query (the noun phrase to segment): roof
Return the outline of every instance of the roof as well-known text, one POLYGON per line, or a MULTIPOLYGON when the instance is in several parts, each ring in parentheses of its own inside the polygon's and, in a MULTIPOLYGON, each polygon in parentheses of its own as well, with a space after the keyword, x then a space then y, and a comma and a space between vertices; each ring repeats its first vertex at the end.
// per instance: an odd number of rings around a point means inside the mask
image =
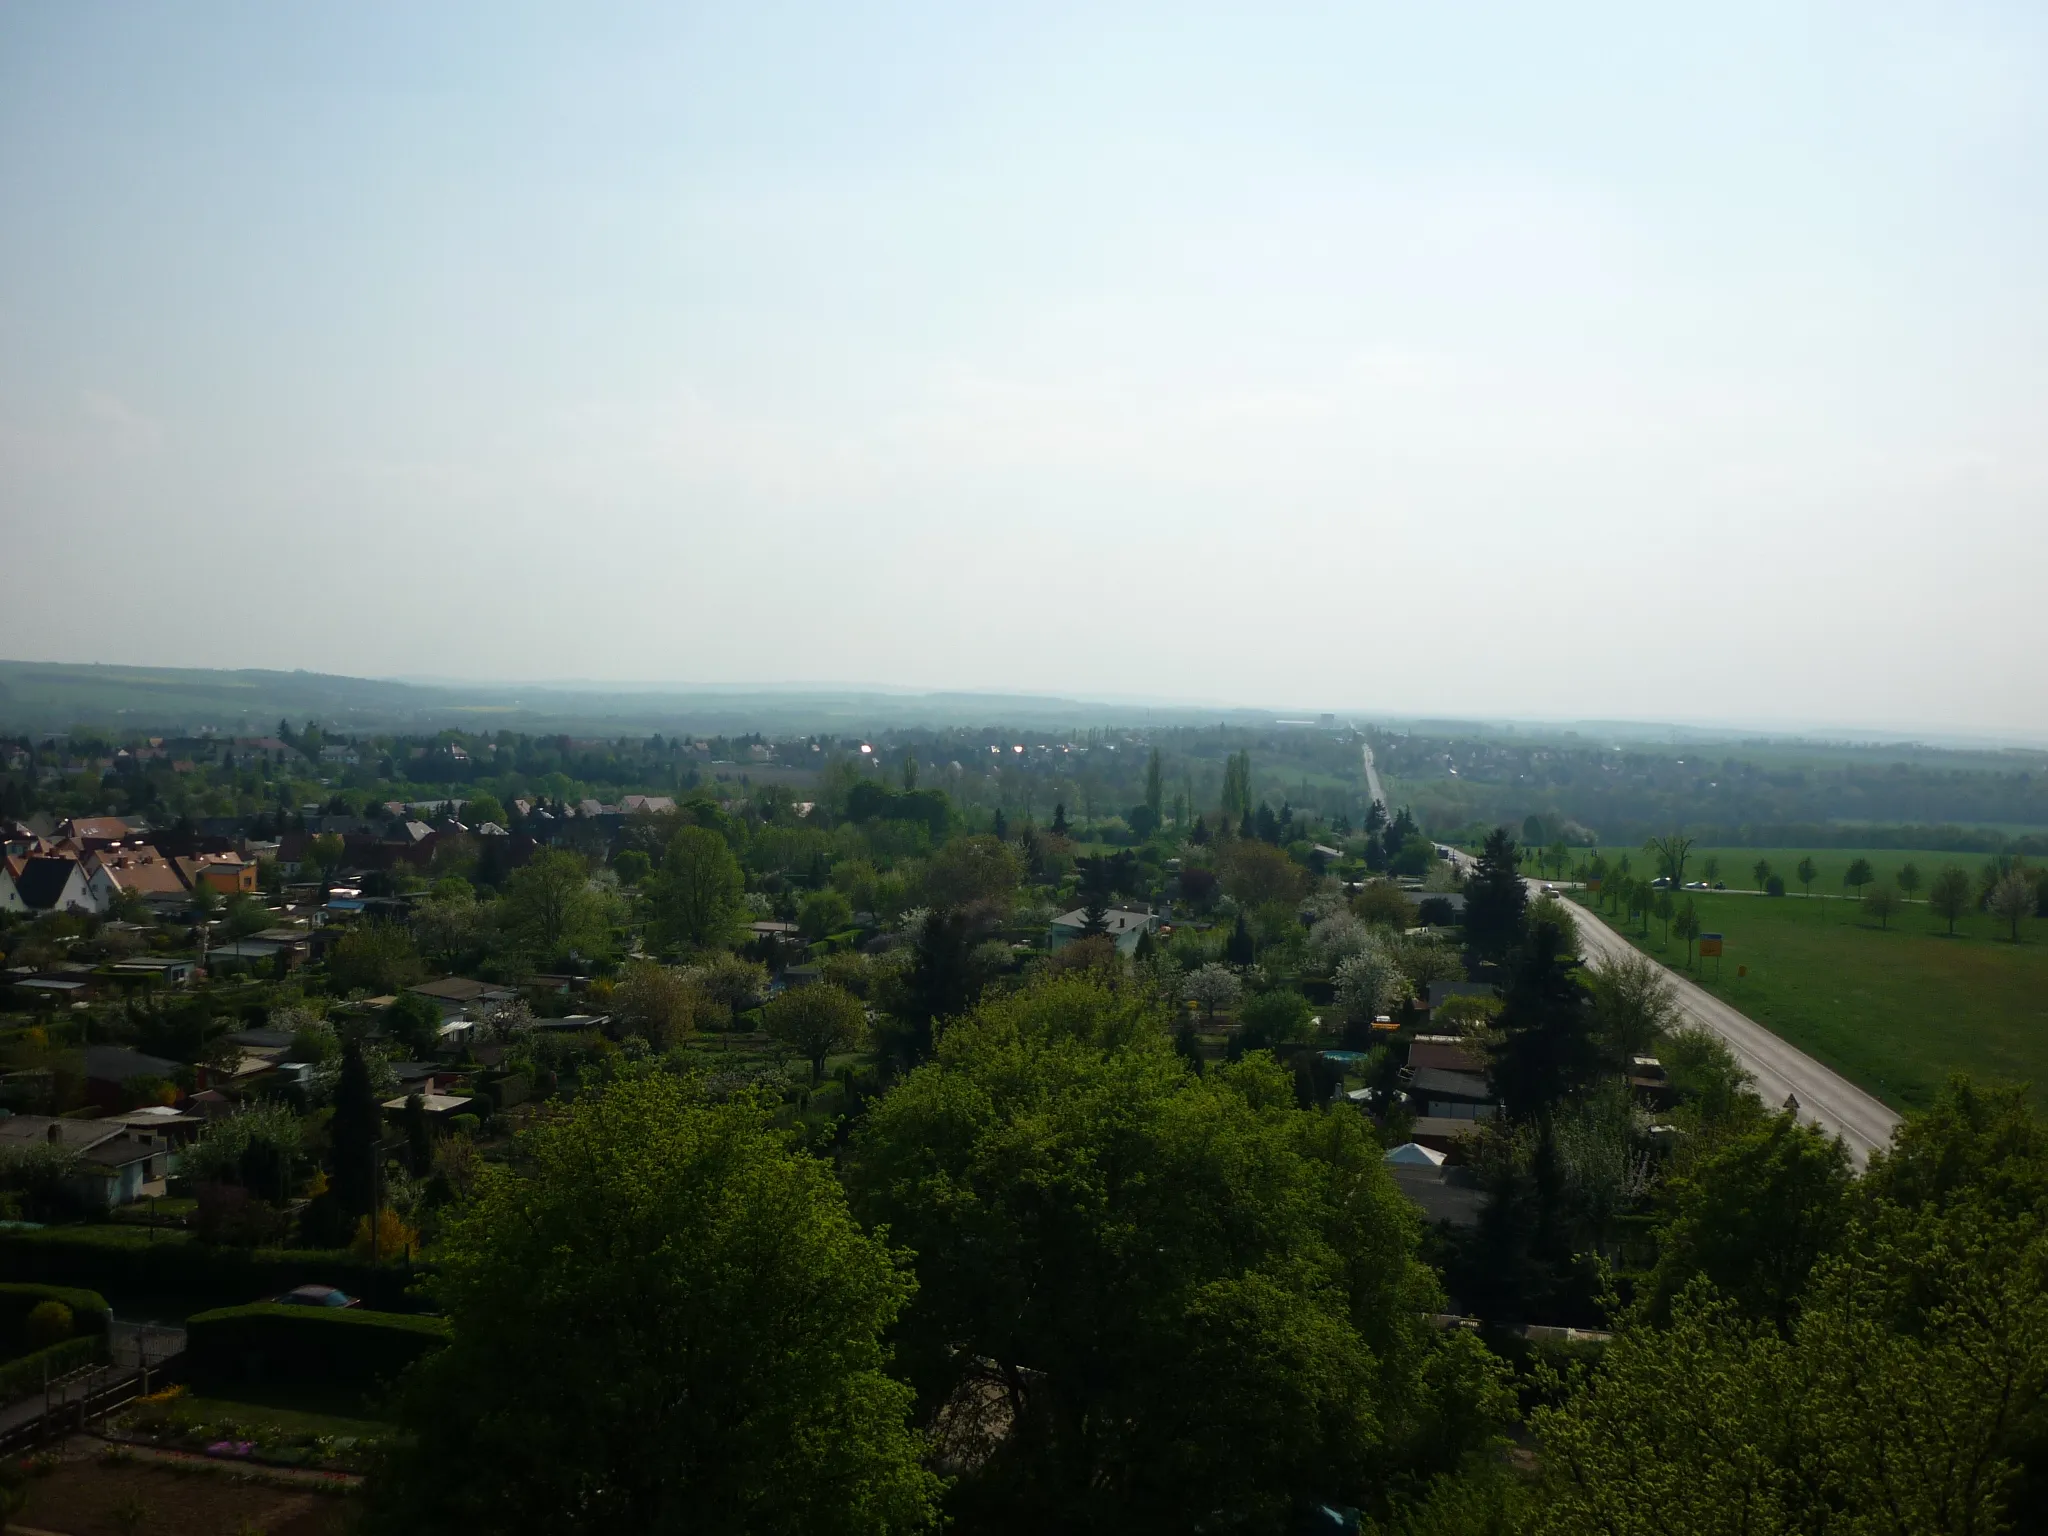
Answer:
POLYGON ((1409 1142, 1390 1150, 1383 1155, 1383 1162, 1393 1165, 1437 1168, 1445 1162, 1445 1155, 1413 1142, 1409 1142))
POLYGON ((1484 1073, 1445 1070, 1436 1068, 1420 1068, 1413 1072, 1410 1087, 1412 1092, 1433 1096, 1462 1098, 1477 1101, 1490 1101, 1493 1095, 1484 1073))
POLYGON ((145 1076, 168 1078, 178 1070, 180 1063, 119 1046, 89 1046, 84 1050, 85 1072, 88 1079, 103 1081, 122 1082, 145 1076))
MULTIPOLYGON (((1102 914, 1106 933, 1112 937, 1119 937, 1128 932, 1154 926, 1156 921, 1154 914, 1111 907, 1102 914)), ((1052 919, 1052 926, 1080 929, 1086 926, 1089 912, 1084 908, 1066 913, 1052 919)))
POLYGON ((447 1002, 467 1003, 493 996, 512 996, 508 989, 469 978, 457 976, 449 976, 411 987, 409 991, 447 1002))
POLYGON ((30 1145, 58 1145, 71 1152, 81 1152, 120 1133, 122 1128, 117 1122, 37 1115, 14 1115, 0 1118, 0 1146, 18 1148, 30 1145), (52 1127, 57 1131, 54 1140, 51 1135, 52 1127))
POLYGON ((24 905, 32 909, 43 910, 53 909, 62 898, 69 883, 81 873, 76 859, 58 856, 32 855, 25 859, 15 877, 17 890, 24 905))
POLYGON ((69 819, 60 830, 63 835, 84 839, 98 839, 116 840, 127 837, 132 829, 119 817, 104 816, 69 819))
POLYGON ((1418 1039, 1410 1045, 1408 1065, 1415 1070, 1436 1069, 1454 1072, 1483 1074, 1487 1068, 1485 1057, 1481 1052, 1460 1044, 1452 1044, 1429 1039, 1418 1039))
MULTIPOLYGON (((438 1094, 421 1094, 421 1098, 425 1111, 430 1114, 452 1113, 473 1102, 473 1097, 438 1094)), ((402 1096, 383 1102, 383 1109, 394 1112, 403 1111, 406 1107, 410 1096, 402 1096)))

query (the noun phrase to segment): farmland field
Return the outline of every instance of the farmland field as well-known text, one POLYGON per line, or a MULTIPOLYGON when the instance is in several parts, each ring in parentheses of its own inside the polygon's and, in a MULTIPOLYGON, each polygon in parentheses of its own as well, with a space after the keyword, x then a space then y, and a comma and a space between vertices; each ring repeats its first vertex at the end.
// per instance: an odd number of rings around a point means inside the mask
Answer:
MULTIPOLYGON (((1905 904, 1886 930, 1850 901, 1730 893, 1690 893, 1704 929, 1725 935, 1724 959, 1695 961, 1687 973, 1709 990, 1901 1111, 1926 1107, 1949 1072, 2031 1083, 2036 1106, 2048 1111, 2048 920, 2024 919, 2018 946, 2006 940, 2004 924, 1975 911, 1960 920, 1953 939, 1922 903, 1905 904)), ((1654 957, 1685 969, 1687 947, 1653 919, 1647 937, 1610 913, 1601 915, 1654 957)), ((1973 869, 1980 860, 1890 853, 1891 867, 1911 856, 1930 874, 1930 859, 1951 860, 1973 869)), ((1834 854, 1836 889, 1851 850, 1834 854)))

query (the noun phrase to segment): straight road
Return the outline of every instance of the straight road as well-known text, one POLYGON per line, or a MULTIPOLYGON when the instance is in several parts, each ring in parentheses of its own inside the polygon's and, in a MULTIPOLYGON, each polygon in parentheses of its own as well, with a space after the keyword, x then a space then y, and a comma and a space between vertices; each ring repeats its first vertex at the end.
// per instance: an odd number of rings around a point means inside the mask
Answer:
MULTIPOLYGON (((1682 975, 1644 955, 1663 973, 1683 1017, 1720 1037, 1749 1074, 1760 1097, 1774 1109, 1796 1100, 1800 1118, 1842 1139, 1857 1169, 1864 1169, 1872 1152, 1887 1145, 1901 1118, 1880 1101, 1682 975)), ((1587 908, 1572 903, 1586 962, 1596 968, 1639 951, 1587 908)), ((1459 850, 1447 849, 1452 862, 1468 875, 1477 860, 1459 850)), ((1525 881, 1532 898, 1544 891, 1544 881, 1525 881)))
MULTIPOLYGON (((1756 1091, 1774 1109, 1796 1098, 1800 1118, 1842 1138, 1859 1170, 1866 1165, 1871 1152, 1885 1146, 1902 1118, 1872 1096, 1680 974, 1659 965, 1684 1016, 1720 1037, 1755 1080, 1756 1091)), ((1598 967, 1638 951, 1589 910, 1575 903, 1573 909, 1587 962, 1598 967)), ((1542 889, 1537 882, 1530 882, 1533 892, 1542 889)))
POLYGON ((1377 802, 1391 813, 1386 801, 1382 785, 1377 774, 1373 754, 1369 745, 1362 745, 1363 768, 1370 801, 1377 802))

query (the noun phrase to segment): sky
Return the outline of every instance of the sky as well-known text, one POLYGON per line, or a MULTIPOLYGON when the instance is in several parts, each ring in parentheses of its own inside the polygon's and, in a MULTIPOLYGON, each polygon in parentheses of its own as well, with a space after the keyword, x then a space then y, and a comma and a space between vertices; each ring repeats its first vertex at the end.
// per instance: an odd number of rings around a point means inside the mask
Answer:
POLYGON ((2048 8, 2037 3, 1608 5, 788 4, 525 7, 501 3, 133 6, 72 2, 0 10, 0 657, 479 679, 872 684, 1368 711, 2048 734, 2048 8))

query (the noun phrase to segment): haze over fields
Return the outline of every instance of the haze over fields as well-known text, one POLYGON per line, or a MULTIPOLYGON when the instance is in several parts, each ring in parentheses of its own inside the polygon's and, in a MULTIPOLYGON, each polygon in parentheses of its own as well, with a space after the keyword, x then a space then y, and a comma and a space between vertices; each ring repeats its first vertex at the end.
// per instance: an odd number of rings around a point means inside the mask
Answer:
POLYGON ((1541 8, 811 5, 516 11, 466 2, 305 13, 254 7, 7 7, 0 28, 0 534, 9 574, 0 656, 490 679, 867 684, 1545 718, 1644 718, 2041 735, 2048 666, 2035 636, 2048 538, 2048 252, 2042 205, 2048 13, 2019 3, 1719 7, 1693 14, 1584 3, 1541 8))

